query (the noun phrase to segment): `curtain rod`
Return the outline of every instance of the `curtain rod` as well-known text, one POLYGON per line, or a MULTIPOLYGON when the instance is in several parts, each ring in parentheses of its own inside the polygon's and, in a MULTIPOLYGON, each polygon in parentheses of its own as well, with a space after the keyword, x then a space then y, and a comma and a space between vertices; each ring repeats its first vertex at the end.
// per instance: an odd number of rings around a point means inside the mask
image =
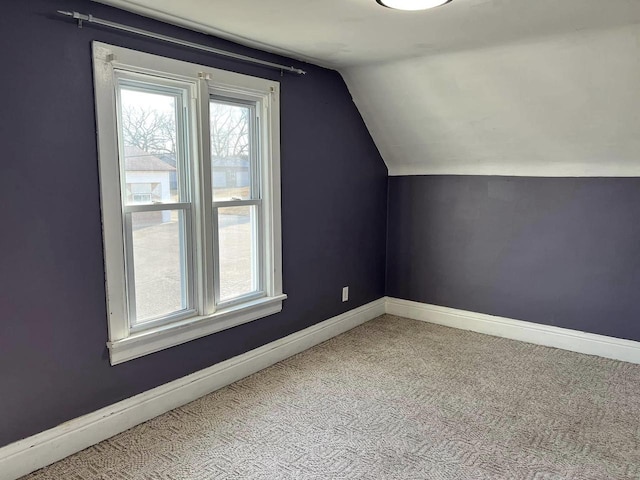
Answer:
POLYGON ((281 70, 302 75, 306 74, 306 71, 293 67, 270 62, 239 54, 187 41, 157 33, 102 19, 93 16, 89 14, 84 14, 74 11, 74 12, 58 10, 57 12, 62 15, 74 18, 78 21, 78 26, 81 27, 84 22, 98 24, 106 27, 139 35, 159 40, 177 45, 183 46, 243 61, 281 70))

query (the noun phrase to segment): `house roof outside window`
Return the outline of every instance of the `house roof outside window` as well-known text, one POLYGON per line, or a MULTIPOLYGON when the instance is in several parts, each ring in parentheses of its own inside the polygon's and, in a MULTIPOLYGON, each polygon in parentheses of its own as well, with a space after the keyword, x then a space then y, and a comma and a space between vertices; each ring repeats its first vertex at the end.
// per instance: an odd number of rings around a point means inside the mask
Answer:
POLYGON ((155 155, 149 153, 135 146, 125 146, 125 171, 175 171, 177 168, 162 160, 155 155))

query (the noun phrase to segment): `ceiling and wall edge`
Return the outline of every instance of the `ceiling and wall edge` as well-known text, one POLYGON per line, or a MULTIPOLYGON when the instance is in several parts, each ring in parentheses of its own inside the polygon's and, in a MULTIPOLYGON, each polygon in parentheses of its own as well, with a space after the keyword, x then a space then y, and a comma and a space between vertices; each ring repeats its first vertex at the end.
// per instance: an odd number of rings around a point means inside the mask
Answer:
POLYGON ((292 59, 307 63, 311 63, 324 68, 335 69, 320 59, 308 56, 296 51, 277 47, 220 29, 216 28, 178 16, 167 14, 157 9, 132 3, 126 0, 91 0, 91 1, 107 5, 170 24, 217 37, 248 47, 258 49, 270 53, 291 58, 292 59))
POLYGON ((308 62, 338 71, 342 76, 391 176, 422 175, 458 175, 556 177, 639 177, 640 169, 637 153, 640 149, 640 139, 635 133, 640 121, 633 107, 640 104, 640 92, 632 86, 640 82, 640 23, 596 29, 572 30, 565 33, 524 39, 518 42, 443 52, 377 63, 341 67, 295 50, 271 45, 125 0, 93 0, 172 24, 213 35, 250 47, 308 62))

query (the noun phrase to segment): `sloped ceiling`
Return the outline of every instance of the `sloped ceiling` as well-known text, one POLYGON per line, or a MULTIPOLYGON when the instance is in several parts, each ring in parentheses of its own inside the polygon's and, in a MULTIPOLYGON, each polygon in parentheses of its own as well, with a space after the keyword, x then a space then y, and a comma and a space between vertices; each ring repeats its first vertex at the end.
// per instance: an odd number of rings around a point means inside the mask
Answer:
POLYGON ((105 3, 250 45, 338 69, 342 73, 391 174, 472 174, 566 176, 640 176, 640 0, 457 0, 436 9, 420 12, 401 12, 381 7, 373 0, 180 0, 101 0, 105 3))

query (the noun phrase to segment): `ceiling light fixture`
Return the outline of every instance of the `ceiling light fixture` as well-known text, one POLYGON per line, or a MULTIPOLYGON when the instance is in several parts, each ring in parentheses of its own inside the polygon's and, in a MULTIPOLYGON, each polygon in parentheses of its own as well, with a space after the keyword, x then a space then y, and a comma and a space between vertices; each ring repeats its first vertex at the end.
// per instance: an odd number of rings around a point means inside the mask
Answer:
POLYGON ((403 10, 409 10, 413 11, 420 10, 424 10, 440 6, 444 4, 448 3, 453 0, 376 0, 379 4, 389 8, 403 10))

